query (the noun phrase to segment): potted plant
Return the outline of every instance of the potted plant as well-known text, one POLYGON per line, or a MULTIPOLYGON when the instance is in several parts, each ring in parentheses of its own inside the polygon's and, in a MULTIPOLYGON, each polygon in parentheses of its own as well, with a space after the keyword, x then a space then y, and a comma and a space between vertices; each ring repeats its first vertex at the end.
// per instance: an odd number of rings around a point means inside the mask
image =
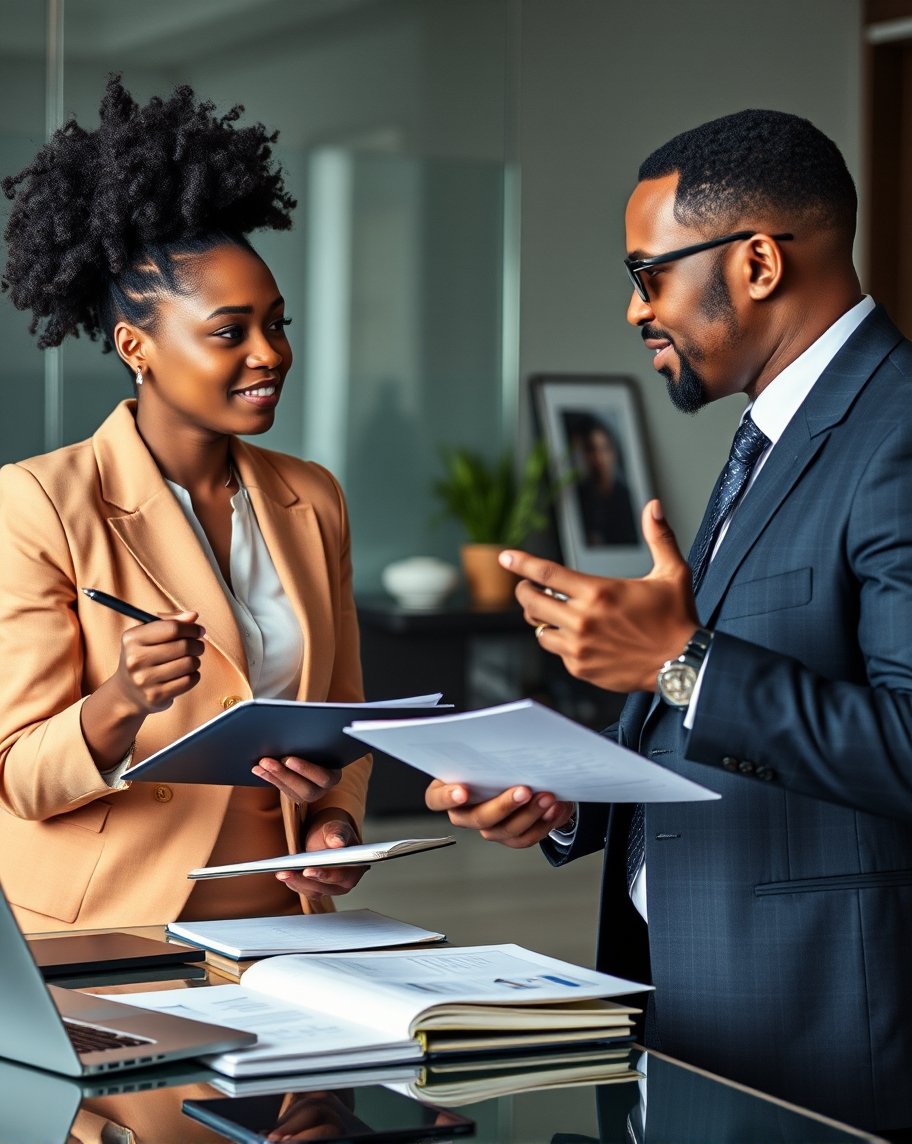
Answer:
POLYGON ((447 448, 443 450, 444 475, 435 481, 432 491, 442 504, 442 513, 458 521, 466 533, 467 541, 461 548, 461 559, 471 598, 475 604, 487 607, 504 606, 512 596, 516 577, 497 562, 501 549, 521 546, 529 534, 546 526, 547 518, 543 510, 546 494, 547 453, 543 442, 539 442, 528 454, 522 466, 517 467, 509 450, 492 462, 469 448, 447 448))

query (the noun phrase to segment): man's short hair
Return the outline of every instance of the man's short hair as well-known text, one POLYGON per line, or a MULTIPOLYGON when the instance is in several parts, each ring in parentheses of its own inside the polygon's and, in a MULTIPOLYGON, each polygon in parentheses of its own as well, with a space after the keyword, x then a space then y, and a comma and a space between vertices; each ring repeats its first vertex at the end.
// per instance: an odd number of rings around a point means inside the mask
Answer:
POLYGON ((791 228, 800 220, 815 227, 841 230, 850 239, 854 236, 857 199, 854 183, 837 145, 806 119, 779 111, 750 109, 722 117, 680 134, 652 153, 639 168, 640 182, 679 173, 674 212, 676 219, 686 225, 737 229, 740 224, 772 214, 781 227, 791 228))

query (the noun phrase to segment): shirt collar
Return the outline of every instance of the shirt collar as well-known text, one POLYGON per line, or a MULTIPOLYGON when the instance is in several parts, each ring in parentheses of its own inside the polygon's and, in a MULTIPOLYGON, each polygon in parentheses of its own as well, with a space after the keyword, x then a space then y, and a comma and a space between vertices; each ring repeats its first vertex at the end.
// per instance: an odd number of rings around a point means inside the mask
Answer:
POLYGON ((826 368, 852 334, 875 307, 873 299, 867 296, 844 314, 834 323, 810 346, 767 385, 749 408, 753 420, 774 445, 778 441, 786 427, 826 368))

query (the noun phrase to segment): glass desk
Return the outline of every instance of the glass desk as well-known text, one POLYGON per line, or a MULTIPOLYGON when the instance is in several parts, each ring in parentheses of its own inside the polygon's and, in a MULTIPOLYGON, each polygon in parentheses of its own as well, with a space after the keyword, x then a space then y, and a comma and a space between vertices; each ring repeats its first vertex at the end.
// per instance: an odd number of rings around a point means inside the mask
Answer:
MULTIPOLYGON (((475 1134, 464 1138, 483 1144, 635 1144, 830 1144, 875 1141, 879 1138, 846 1128, 678 1064, 660 1055, 632 1050, 632 1064, 645 1068, 645 1080, 526 1091, 480 1101, 469 1097, 435 1100, 436 1106, 455 1109, 475 1121, 475 1134)), ((225 1099, 225 1094, 207 1082, 216 1075, 192 1063, 94 1081, 78 1081, 0 1061, 0 1140, 5 1144, 128 1144, 207 1144, 227 1138, 187 1117, 181 1110, 184 1100, 225 1099)), ((347 1087, 334 1094, 370 1122, 370 1108, 359 1102, 358 1090, 347 1087)), ((282 1101, 281 1093, 272 1101, 277 1112, 282 1101)), ((298 1091, 290 1082, 287 1092, 298 1091)), ((307 1134, 292 1139, 309 1140, 307 1134)))
MULTIPOLYGON (((486 1144, 635 1144, 831 1144, 879 1140, 874 1136, 840 1125, 654 1053, 632 1047, 628 1063, 639 1075, 611 1082, 609 1070, 589 1051, 582 1066, 578 1057, 535 1070, 535 1089, 523 1090, 534 1078, 508 1069, 494 1077, 500 1089, 518 1090, 491 1097, 492 1068, 479 1057, 479 1070, 435 1075, 424 1091, 434 1104, 460 1111, 475 1122, 475 1135, 460 1138, 486 1144), (591 1083, 592 1076, 605 1078, 607 1083, 591 1083)), ((184 1100, 224 1099, 226 1093, 212 1083, 219 1076, 195 1061, 81 1082, 0 1060, 0 1144, 127 1144, 191 1144, 228 1139, 182 1113, 184 1100)), ((156 981, 145 985, 111 973, 106 983, 94 977, 80 983, 91 990, 125 994, 143 988, 204 987, 226 981, 213 970, 203 980, 156 981)), ((329 1072, 301 1086, 291 1078, 274 1078, 267 1085, 276 1095, 275 1109, 288 1094, 303 1089, 333 1089, 337 1086, 329 1072)), ((380 1078, 397 1083, 398 1088, 413 1091, 421 1066, 385 1067, 380 1078)), ((350 1071, 338 1086, 338 1094, 368 1119, 370 1092, 365 1089, 360 1106, 350 1071)), ((131 931, 161 937, 161 927, 131 931)))

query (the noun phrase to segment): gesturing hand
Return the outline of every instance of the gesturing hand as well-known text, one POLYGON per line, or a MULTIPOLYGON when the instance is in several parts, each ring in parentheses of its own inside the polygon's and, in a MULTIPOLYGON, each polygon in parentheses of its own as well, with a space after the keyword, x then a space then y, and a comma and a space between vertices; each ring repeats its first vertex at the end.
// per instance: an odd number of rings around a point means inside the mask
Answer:
POLYGON ((653 569, 640 579, 616 579, 586 575, 517 550, 503 551, 500 563, 524 578, 515 590, 528 624, 540 629, 539 641, 546 650, 561 657, 569 673, 606 689, 619 692, 656 689, 656 674, 664 662, 679 655, 699 624, 691 584, 691 573, 657 499, 646 504, 642 516, 642 530, 653 559, 653 569), (542 591, 543 587, 567 597, 564 601, 542 591))

